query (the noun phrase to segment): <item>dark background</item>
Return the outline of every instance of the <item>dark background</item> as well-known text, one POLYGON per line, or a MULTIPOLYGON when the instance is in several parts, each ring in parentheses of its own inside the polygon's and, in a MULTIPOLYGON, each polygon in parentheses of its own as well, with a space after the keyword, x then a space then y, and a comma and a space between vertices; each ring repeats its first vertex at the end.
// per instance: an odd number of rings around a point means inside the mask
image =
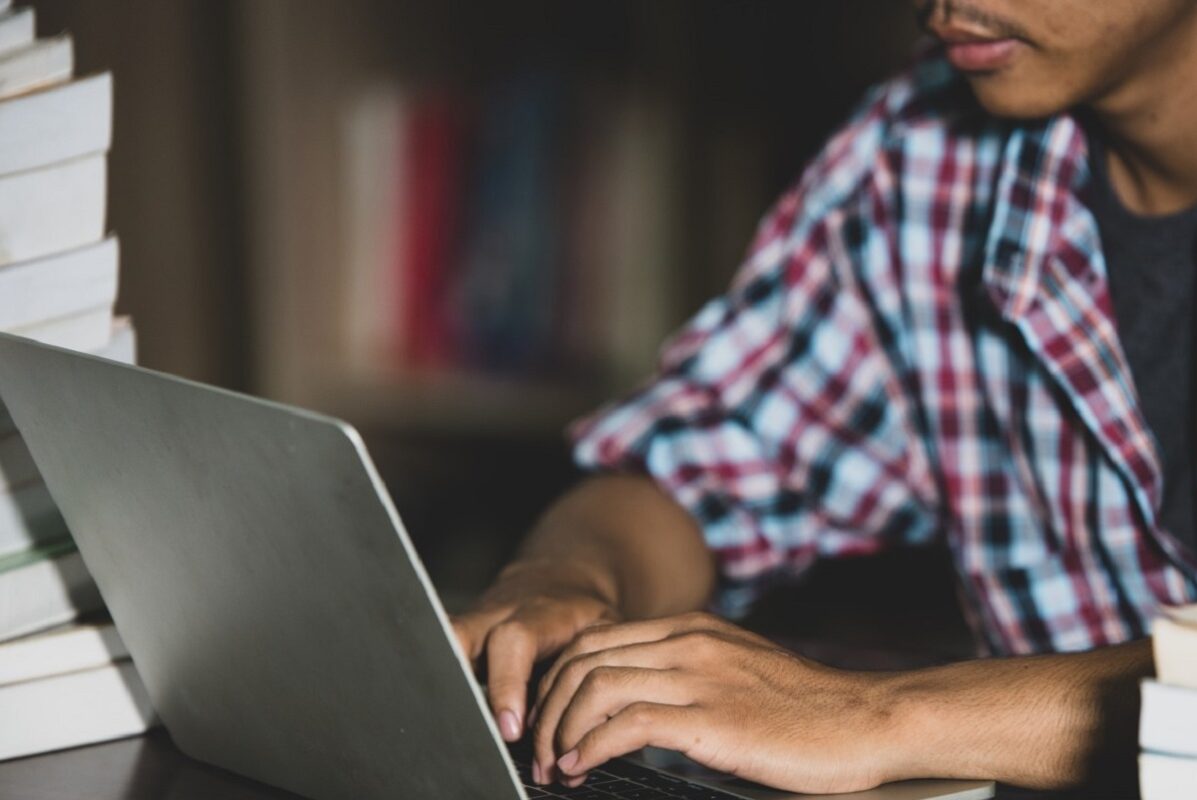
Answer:
MULTIPOLYGON (((116 77, 115 138, 110 157, 110 225, 123 245, 120 311, 132 315, 139 331, 141 362, 154 368, 335 413, 360 426, 430 571, 452 606, 480 589, 547 501, 575 479, 561 431, 565 422, 626 385, 610 385, 522 407, 522 388, 509 386, 507 407, 484 391, 449 397, 422 379, 400 377, 363 391, 326 369, 328 292, 342 270, 337 243, 335 118, 344 98, 367 81, 390 80, 409 85, 450 82, 484 92, 494 76, 531 71, 560 78, 568 85, 598 84, 643 93, 671 109, 670 151, 678 166, 670 210, 674 246, 661 268, 673 276, 677 302, 660 312, 674 325, 727 284, 760 216, 870 86, 908 61, 916 35, 910 4, 888 0, 651 0, 467 2, 386 2, 382 0, 34 0, 40 36, 69 30, 75 37, 78 73, 110 69, 116 77)), ((814 580, 826 602, 860 606, 860 581, 898 599, 911 625, 926 625, 924 613, 952 596, 943 568, 938 557, 901 557, 848 574, 831 569, 814 580)), ((830 623, 813 618, 805 624, 821 636, 830 623)))

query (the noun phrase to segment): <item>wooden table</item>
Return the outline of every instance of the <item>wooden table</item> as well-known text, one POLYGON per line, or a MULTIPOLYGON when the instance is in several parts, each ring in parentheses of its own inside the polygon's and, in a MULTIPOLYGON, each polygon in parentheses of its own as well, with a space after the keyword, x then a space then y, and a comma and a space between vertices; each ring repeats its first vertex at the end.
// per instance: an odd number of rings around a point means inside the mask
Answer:
MULTIPOLYGON (((0 764, 0 798, 7 800, 301 800, 298 796, 190 759, 175 748, 164 730, 158 729, 144 736, 13 761, 0 764)), ((1000 800, 1044 800, 1066 796, 1031 792, 1002 787, 997 795, 1000 800)), ((1075 796, 1091 798, 1096 796, 1089 793, 1075 796)))

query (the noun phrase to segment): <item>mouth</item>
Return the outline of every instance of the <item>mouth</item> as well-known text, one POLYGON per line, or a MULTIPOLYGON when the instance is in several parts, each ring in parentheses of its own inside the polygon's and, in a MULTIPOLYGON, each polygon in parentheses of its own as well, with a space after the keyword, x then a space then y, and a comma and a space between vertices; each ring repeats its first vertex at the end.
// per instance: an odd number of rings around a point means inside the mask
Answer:
POLYGON ((978 29, 956 25, 946 27, 930 26, 930 32, 945 44, 947 56, 951 64, 961 71, 982 73, 997 71, 1009 65, 1026 44, 1016 37, 995 35, 978 29))

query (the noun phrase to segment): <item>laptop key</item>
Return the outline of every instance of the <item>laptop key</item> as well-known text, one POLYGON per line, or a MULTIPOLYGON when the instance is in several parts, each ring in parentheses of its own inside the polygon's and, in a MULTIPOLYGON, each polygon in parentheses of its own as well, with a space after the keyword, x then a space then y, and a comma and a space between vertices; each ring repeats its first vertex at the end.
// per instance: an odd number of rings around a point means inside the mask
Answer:
POLYGON ((685 788, 688 784, 683 780, 664 773, 655 772, 651 772, 635 779, 637 782, 650 787, 670 791, 685 788))
POLYGON ((601 769, 592 771, 587 778, 586 785, 600 785, 620 780, 619 777, 601 769))
POLYGON ((632 790, 640 787, 641 785, 624 779, 617 779, 604 783, 600 784, 595 788, 600 788, 607 793, 615 795, 622 796, 622 792, 632 790))
POLYGON ((597 787, 591 787, 584 785, 572 788, 570 788, 560 785, 553 785, 547 789, 556 796, 573 799, 596 793, 604 800, 608 800, 612 795, 604 789, 597 787))

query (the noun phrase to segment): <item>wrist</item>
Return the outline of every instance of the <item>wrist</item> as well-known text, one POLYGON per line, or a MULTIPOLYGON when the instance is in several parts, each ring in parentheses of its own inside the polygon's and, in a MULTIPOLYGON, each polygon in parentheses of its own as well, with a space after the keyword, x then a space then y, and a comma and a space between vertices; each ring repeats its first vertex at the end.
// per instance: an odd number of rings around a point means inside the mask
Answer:
POLYGON ((913 677, 917 673, 900 672, 887 674, 881 681, 876 695, 887 710, 889 743, 887 765, 889 781, 936 777, 948 777, 943 761, 943 753, 939 739, 942 732, 942 720, 937 724, 935 689, 913 677))
MULTIPOLYGON (((961 779, 994 779, 1001 755, 999 742, 1005 742, 1010 733, 1005 727, 1008 721, 1004 709, 1017 702, 1015 696, 1005 696, 1000 708, 989 707, 998 695, 987 690, 983 677, 972 670, 973 661, 960 665, 951 665, 894 673, 887 676, 886 699, 893 713, 896 748, 893 756, 894 780, 930 778, 961 779)), ((1026 727, 1034 725, 1025 721, 1020 726, 1026 736, 1026 727)))
POLYGON ((581 557, 528 554, 518 558, 503 568, 496 581, 496 585, 525 585, 530 582, 538 583, 552 593, 568 592, 584 595, 607 606, 614 612, 619 612, 619 601, 618 584, 610 570, 601 565, 581 557))
POLYGON ((869 741, 868 748, 875 760, 875 773, 882 783, 931 777, 938 774, 941 765, 935 761, 937 748, 928 745, 928 737, 932 732, 926 724, 926 709, 921 698, 911 691, 907 672, 876 672, 848 672, 855 684, 854 690, 863 701, 865 716, 861 723, 869 741))

